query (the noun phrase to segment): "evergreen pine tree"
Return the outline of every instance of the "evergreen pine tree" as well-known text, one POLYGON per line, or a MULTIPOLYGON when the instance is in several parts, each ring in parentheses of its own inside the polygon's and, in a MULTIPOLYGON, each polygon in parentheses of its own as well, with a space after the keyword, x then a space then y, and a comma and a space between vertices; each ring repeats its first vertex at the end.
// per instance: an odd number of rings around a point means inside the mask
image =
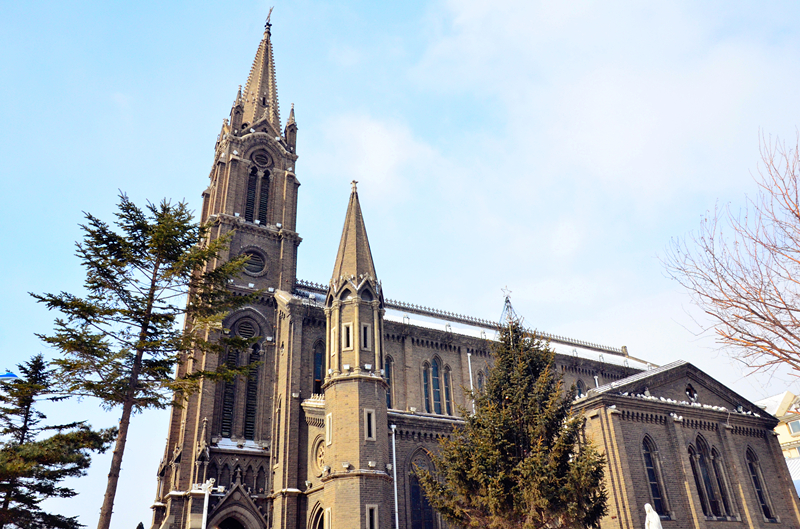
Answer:
POLYGON ((66 478, 83 475, 90 464, 90 450, 105 451, 115 435, 115 429, 94 431, 83 422, 52 426, 42 425, 47 416, 35 408, 36 402, 46 398, 52 376, 40 354, 18 366, 22 377, 0 385, 0 528, 51 529, 75 529, 82 526, 76 518, 47 513, 41 509, 40 503, 47 498, 58 497, 64 498, 75 496, 75 490, 58 484, 66 478))
POLYGON ((246 374, 248 368, 229 370, 224 365, 211 373, 202 368, 207 355, 221 353, 225 347, 244 348, 252 341, 234 337, 214 340, 223 317, 234 308, 254 300, 254 295, 236 296, 227 286, 242 270, 248 256, 227 261, 218 258, 227 248, 229 237, 208 238, 211 226, 197 224, 185 203, 172 204, 166 200, 140 209, 122 194, 113 226, 85 213, 84 238, 76 244, 77 254, 86 270, 85 297, 67 293, 32 295, 47 307, 61 312, 64 316, 55 320, 55 334, 39 337, 61 351, 62 356, 54 361, 63 390, 69 394, 97 397, 105 408, 121 407, 121 417, 106 490, 97 529, 108 529, 131 417, 136 411, 182 404, 182 396, 196 388, 201 378, 230 377, 237 373, 246 374))
POLYGON ((574 387, 566 390, 554 364, 554 353, 546 342, 526 332, 518 320, 511 320, 501 330, 499 343, 494 347, 494 363, 482 393, 475 395, 476 414, 470 415, 462 409, 466 424, 455 429, 451 437, 441 439, 439 454, 433 456, 435 472, 416 469, 421 484, 432 506, 447 520, 458 526, 503 529, 535 529, 597 526, 606 509, 607 494, 603 486, 604 458, 582 435, 583 417, 572 413, 571 406, 575 393, 574 387))

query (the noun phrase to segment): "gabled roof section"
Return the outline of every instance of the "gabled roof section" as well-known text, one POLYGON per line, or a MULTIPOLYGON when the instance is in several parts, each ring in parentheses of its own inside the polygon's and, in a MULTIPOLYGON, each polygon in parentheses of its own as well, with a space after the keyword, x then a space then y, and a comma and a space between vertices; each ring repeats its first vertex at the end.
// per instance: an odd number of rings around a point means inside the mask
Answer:
POLYGON ((354 279, 358 285, 364 279, 378 280, 376 274, 356 187, 357 181, 352 181, 352 188, 340 244, 335 263, 331 280, 331 285, 341 285, 346 279, 354 279))
POLYGON ((681 366, 692 365, 682 359, 657 368, 641 372, 626 378, 595 388, 588 390, 588 395, 593 395, 612 392, 616 393, 625 391, 641 385, 640 383, 649 379, 653 379, 662 374, 670 371, 681 366))
POLYGON ((690 363, 682 359, 660 367, 641 372, 626 378, 587 391, 587 399, 604 395, 614 395, 660 402, 673 405, 735 413, 763 417, 763 411, 755 404, 730 389, 690 363))
POLYGON ((279 112, 278 95, 272 45, 271 40, 271 23, 267 21, 263 38, 259 46, 243 93, 244 103, 243 121, 252 125, 264 118, 271 124, 275 131, 281 130, 279 112))

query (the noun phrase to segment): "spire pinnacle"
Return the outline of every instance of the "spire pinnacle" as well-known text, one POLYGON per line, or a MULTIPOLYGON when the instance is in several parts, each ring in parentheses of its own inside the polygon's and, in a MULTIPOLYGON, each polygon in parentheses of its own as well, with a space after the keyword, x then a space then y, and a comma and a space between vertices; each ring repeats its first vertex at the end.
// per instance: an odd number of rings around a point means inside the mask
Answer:
POLYGON ((277 87, 271 37, 271 17, 272 9, 270 9, 265 25, 265 32, 257 51, 243 92, 244 102, 244 109, 243 122, 252 125, 265 118, 273 127, 276 134, 280 129, 280 122, 277 87))
POLYGON ((341 284, 340 280, 353 278, 357 283, 366 278, 377 279, 366 230, 357 192, 357 183, 354 179, 351 183, 352 187, 341 240, 332 276, 332 283, 341 284))
POLYGON ((291 124, 292 124, 296 123, 295 118, 294 105, 292 102, 291 107, 290 114, 287 122, 287 126, 291 124))

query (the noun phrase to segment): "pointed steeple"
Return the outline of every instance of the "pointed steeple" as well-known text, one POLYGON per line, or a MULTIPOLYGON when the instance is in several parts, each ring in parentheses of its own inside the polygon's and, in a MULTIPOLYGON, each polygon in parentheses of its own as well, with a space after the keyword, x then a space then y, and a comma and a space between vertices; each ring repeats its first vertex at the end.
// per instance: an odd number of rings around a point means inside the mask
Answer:
POLYGON ((377 278, 356 187, 357 181, 352 181, 352 188, 340 244, 335 263, 331 281, 332 284, 342 284, 341 279, 348 279, 353 278, 356 285, 363 279, 369 278, 376 282, 377 278))
POLYGON ((275 131, 280 131, 280 123, 278 95, 272 46, 271 41, 271 24, 268 17, 265 27, 264 35, 256 54, 244 91, 244 113, 243 122, 251 125, 265 117, 272 125, 275 131))

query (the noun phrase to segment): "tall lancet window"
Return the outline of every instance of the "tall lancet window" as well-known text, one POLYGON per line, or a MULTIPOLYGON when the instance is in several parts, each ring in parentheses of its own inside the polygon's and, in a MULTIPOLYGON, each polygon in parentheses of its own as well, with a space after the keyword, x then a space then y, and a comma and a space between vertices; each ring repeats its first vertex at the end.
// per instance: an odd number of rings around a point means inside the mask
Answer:
POLYGON ((385 360, 385 379, 388 385, 386 400, 387 400, 387 408, 392 409, 392 395, 393 373, 393 359, 391 356, 387 356, 385 360))
POLYGON ((433 397, 434 411, 437 415, 442 413, 441 392, 441 371, 438 359, 434 359, 432 365, 432 381, 433 397))
POLYGON ((270 182, 269 177, 269 173, 265 172, 261 180, 259 203, 258 220, 262 226, 266 224, 269 195, 269 186, 270 182))
POLYGON ((431 413, 430 383, 429 381, 430 365, 426 362, 423 366, 423 388, 425 411, 427 413, 431 413))
MULTIPOLYGON (((236 379, 224 383, 222 411, 221 426, 221 436, 224 438, 230 438, 232 434, 233 419, 235 399, 236 389, 236 379)), ((229 351, 226 359, 226 363, 229 368, 235 368, 238 364, 238 351, 229 351)))
POLYGON ((668 516, 665 499, 663 493, 663 488, 657 450, 654 443, 649 437, 645 437, 642 444, 642 449, 647 477, 649 484, 653 508, 660 516, 668 516))
MULTIPOLYGON (((246 440, 255 440, 255 432, 258 392, 258 367, 254 367, 250 373, 247 383, 246 394, 245 416, 244 435, 246 440)), ((253 365, 260 361, 260 348, 259 344, 253 344, 250 359, 250 364, 253 365)))
POLYGON ((449 367, 446 367, 444 373, 444 384, 445 402, 446 412, 448 415, 452 415, 452 407, 451 384, 451 371, 449 367))
POLYGON ((314 347, 313 353, 314 357, 314 367, 313 394, 322 394, 322 387, 324 379, 324 361, 325 347, 322 342, 317 342, 314 347))
POLYGON ((245 208, 245 220, 248 222, 253 222, 254 218, 255 203, 256 197, 257 169, 256 167, 252 167, 249 175, 247 189, 245 208))
POLYGON ((757 498, 761 507, 764 518, 771 522, 776 522, 771 506, 758 459, 756 455, 749 447, 746 453, 746 459, 752 483, 756 493, 757 498))

